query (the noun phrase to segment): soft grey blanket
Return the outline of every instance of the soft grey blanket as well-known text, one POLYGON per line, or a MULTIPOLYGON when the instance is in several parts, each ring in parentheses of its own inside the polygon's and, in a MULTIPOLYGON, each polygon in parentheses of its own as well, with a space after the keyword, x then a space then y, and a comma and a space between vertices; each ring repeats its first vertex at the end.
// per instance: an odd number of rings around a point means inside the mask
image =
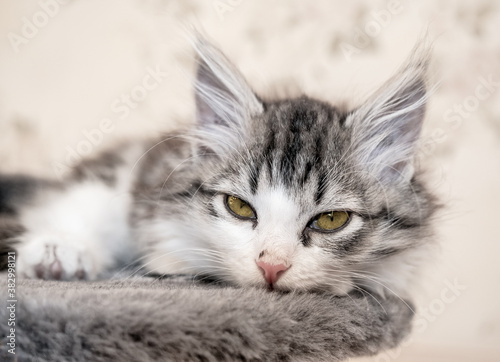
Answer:
POLYGON ((143 278, 94 282, 58 282, 34 280, 18 280, 16 285, 15 334, 15 357, 10 353, 8 320, 11 309, 7 309, 7 295, 6 275, 2 272, 0 284, 0 360, 39 361, 279 361, 337 361, 356 356, 373 354, 396 345, 409 332, 412 313, 408 306, 397 298, 376 299, 356 293, 346 297, 337 297, 326 294, 308 293, 283 293, 254 289, 240 289, 221 285, 204 283, 180 276, 163 279, 143 278))

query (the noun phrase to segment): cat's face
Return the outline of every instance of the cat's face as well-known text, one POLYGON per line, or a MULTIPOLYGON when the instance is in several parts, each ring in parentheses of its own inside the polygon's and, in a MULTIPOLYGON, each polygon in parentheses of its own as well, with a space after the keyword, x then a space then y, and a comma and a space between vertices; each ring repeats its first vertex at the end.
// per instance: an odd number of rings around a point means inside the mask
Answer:
POLYGON ((249 88, 239 74, 217 50, 205 43, 199 46, 200 62, 197 81, 198 141, 194 148, 198 150, 187 173, 194 182, 196 191, 185 205, 179 221, 195 241, 190 244, 200 247, 205 256, 196 261, 202 266, 196 270, 207 271, 240 285, 269 286, 278 289, 325 289, 340 294, 348 292, 354 284, 374 288, 386 282, 385 274, 392 264, 411 264, 411 260, 397 260, 399 256, 423 244, 432 207, 432 201, 419 182, 412 165, 413 151, 421 127, 425 100, 424 63, 413 60, 376 95, 364 105, 350 112, 343 112, 327 104, 304 97, 263 103, 249 88))
MULTIPOLYGON (((230 279, 244 285, 264 285, 274 282, 273 287, 283 289, 334 288, 335 292, 342 293, 350 289, 349 276, 345 272, 350 263, 358 260, 363 248, 362 234, 365 224, 362 214, 367 212, 363 197, 366 189, 349 157, 344 157, 349 148, 351 133, 346 124, 346 114, 341 114, 328 105, 305 98, 266 104, 264 112, 252 118, 250 132, 229 157, 223 159, 223 164, 211 166, 218 171, 207 179, 203 187, 212 191, 215 197, 205 200, 208 234, 217 236, 212 242, 214 248, 224 255, 226 271, 230 279), (272 266, 282 265, 273 278, 272 266)), ((203 205, 198 209, 203 212, 203 205)))
POLYGON ((304 97, 266 104, 265 111, 250 121, 249 134, 235 148, 230 157, 213 159, 205 173, 213 172, 205 181, 202 188, 210 197, 199 196, 201 202, 197 208, 205 222, 203 228, 209 236, 211 245, 222 257, 220 271, 226 278, 242 285, 267 286, 271 281, 276 289, 326 289, 342 295, 349 290, 368 265, 419 242, 417 235, 420 224, 419 203, 425 202, 411 190, 417 183, 384 181, 358 159, 353 141, 356 112, 342 113, 330 106, 304 97), (398 192, 391 192, 388 187, 396 188, 398 192), (281 266, 277 271, 271 266, 281 266))

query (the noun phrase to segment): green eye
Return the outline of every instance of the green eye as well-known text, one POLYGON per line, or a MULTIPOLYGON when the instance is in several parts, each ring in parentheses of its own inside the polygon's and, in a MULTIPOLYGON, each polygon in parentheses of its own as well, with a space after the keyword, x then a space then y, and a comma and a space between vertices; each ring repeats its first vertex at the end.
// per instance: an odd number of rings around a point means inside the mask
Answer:
POLYGON ((239 218, 246 219, 256 219, 255 213, 252 208, 248 203, 241 199, 235 196, 229 196, 229 194, 226 198, 226 205, 230 212, 234 215, 239 218))
POLYGON ((345 211, 333 211, 329 212, 320 214, 314 219, 310 225, 311 228, 323 231, 333 231, 340 228, 346 224, 349 220, 349 213, 345 211))

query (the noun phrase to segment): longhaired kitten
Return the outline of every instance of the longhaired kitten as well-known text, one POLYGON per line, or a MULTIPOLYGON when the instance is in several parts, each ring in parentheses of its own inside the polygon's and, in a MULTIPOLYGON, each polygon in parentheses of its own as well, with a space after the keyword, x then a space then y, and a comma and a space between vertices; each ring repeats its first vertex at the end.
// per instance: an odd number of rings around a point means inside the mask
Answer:
POLYGON ((325 290, 342 295, 358 287, 381 294, 388 291, 403 296, 409 295, 417 267, 428 258, 431 243, 430 221, 435 209, 434 199, 422 182, 413 160, 425 112, 427 51, 416 52, 385 85, 361 106, 348 111, 306 96, 288 99, 265 99, 255 94, 240 74, 220 51, 203 39, 195 41, 198 63, 195 90, 197 123, 190 129, 162 135, 156 139, 126 143, 83 162, 63 181, 44 181, 19 177, 3 177, 0 186, 4 229, 15 218, 16 232, 4 231, 3 248, 12 245, 17 251, 18 274, 26 277, 57 280, 96 279, 112 268, 138 260, 146 273, 205 275, 241 286, 269 287, 280 290, 325 290))

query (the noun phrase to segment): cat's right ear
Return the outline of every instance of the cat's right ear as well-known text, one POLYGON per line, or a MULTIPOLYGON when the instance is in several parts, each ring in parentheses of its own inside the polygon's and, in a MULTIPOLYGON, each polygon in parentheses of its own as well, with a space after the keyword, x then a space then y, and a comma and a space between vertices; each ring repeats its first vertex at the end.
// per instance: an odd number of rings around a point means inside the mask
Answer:
POLYGON ((195 87, 196 112, 198 124, 205 129, 214 129, 220 126, 233 129, 240 133, 245 127, 249 118, 263 112, 263 106, 237 69, 231 63, 219 50, 198 35, 195 46, 198 57, 198 67, 196 76, 195 87))

